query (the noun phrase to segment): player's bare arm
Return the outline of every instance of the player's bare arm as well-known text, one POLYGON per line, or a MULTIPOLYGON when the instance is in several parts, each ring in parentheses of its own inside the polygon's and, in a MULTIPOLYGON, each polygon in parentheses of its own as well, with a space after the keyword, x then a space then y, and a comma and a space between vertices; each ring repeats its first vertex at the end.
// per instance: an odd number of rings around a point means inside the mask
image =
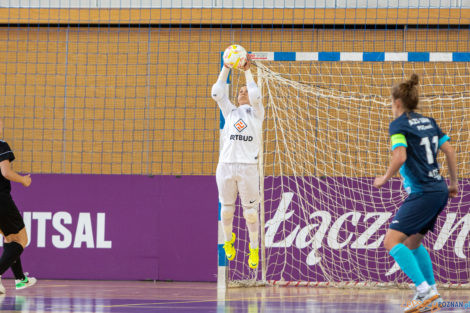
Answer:
POLYGON ((0 162, 0 169, 3 176, 4 177, 9 180, 14 182, 21 183, 23 186, 28 187, 31 185, 31 179, 30 174, 24 175, 25 176, 20 175, 13 170, 11 166, 11 164, 9 160, 5 160, 0 162))
POLYGON ((457 173, 457 159, 455 149, 447 142, 446 142, 439 148, 445 153, 448 168, 449 176, 449 183, 448 187, 449 191, 449 197, 453 198, 456 197, 459 191, 457 173))
POLYGON ((398 147, 392 151, 392 155, 389 167, 384 175, 376 178, 373 184, 375 188, 380 188, 398 172, 400 168, 405 162, 407 157, 406 148, 404 147, 398 147))

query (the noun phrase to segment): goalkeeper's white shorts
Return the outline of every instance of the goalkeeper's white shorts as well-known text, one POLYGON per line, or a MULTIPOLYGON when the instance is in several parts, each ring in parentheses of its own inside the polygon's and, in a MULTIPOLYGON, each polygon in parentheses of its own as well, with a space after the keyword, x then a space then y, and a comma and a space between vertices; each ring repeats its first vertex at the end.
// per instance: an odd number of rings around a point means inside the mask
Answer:
POLYGON ((260 199, 259 182, 260 178, 257 164, 229 163, 219 163, 216 172, 216 178, 219 195, 219 200, 222 205, 234 205, 237 197, 237 193, 239 193, 243 208, 251 208, 257 206, 260 199))

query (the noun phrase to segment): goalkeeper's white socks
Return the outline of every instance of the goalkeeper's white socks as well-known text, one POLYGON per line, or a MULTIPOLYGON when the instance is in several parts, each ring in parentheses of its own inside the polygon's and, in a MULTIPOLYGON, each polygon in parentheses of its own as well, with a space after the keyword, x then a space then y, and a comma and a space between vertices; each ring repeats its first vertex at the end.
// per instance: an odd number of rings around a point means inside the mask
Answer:
POLYGON ((249 236, 250 240, 251 248, 255 249, 258 248, 259 244, 258 245, 259 237, 259 221, 255 223, 247 223, 247 227, 249 232, 249 236))
POLYGON ((235 207, 232 205, 222 205, 220 215, 221 213, 221 220, 223 228, 225 241, 231 241, 232 237, 233 221, 234 217, 235 207))
POLYGON ((232 234, 233 222, 231 222, 227 224, 223 224, 223 226, 225 242, 231 241, 232 237, 232 234))
POLYGON ((258 232, 254 233, 250 233, 250 242, 251 248, 255 249, 258 248, 258 232))

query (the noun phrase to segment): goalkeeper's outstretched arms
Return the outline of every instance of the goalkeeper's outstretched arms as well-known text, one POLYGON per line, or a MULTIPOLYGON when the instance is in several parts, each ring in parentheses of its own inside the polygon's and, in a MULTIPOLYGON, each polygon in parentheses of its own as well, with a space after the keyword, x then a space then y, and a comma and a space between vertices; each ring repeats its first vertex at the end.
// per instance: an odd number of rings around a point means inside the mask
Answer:
POLYGON ((224 65, 220 73, 217 81, 212 87, 211 93, 212 97, 217 103, 223 115, 225 119, 231 111, 236 108, 229 99, 226 92, 226 88, 227 84, 226 83, 227 79, 230 69, 224 65))
POLYGON ((251 65, 251 60, 249 56, 246 63, 243 68, 245 75, 248 93, 250 103, 254 110, 254 115, 261 120, 264 119, 264 108, 262 103, 262 99, 260 91, 256 83, 253 78, 250 67, 251 65))

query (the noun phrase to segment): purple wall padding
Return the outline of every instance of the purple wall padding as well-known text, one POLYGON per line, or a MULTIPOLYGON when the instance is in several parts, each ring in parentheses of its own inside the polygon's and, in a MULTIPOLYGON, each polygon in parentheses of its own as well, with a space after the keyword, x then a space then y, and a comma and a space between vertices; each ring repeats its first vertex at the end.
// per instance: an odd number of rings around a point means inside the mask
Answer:
MULTIPOLYGON (((215 281, 217 270, 217 189, 214 176, 157 176, 153 177, 106 175, 32 175, 32 186, 26 189, 19 184, 13 184, 13 197, 24 217, 32 241, 22 256, 25 271, 44 279, 174 280, 183 281, 215 281)), ((385 275, 394 262, 380 243, 371 248, 364 247, 382 239, 399 204, 394 199, 402 199, 399 181, 393 182, 392 194, 371 188, 372 178, 305 178, 310 181, 301 191, 295 178, 278 177, 265 179, 265 186, 271 186, 270 194, 266 193, 267 206, 276 209, 266 215, 267 231, 273 235, 266 243, 279 243, 295 231, 294 240, 286 247, 270 247, 273 260, 269 260, 268 276, 274 279, 323 280, 334 273, 334 280, 355 280, 370 269, 379 269, 372 278, 380 280, 395 280, 400 273, 385 275), (322 258, 318 264, 306 256, 312 253, 312 245, 301 244, 317 233, 320 223, 327 223, 327 229, 322 237, 318 255, 322 258), (285 212, 296 212, 281 224, 272 222, 280 208, 280 198, 289 193, 293 194, 285 212), (358 211, 356 224, 348 217, 333 238, 329 237, 334 223, 340 216, 358 211), (386 216, 366 243, 355 246, 360 240, 359 236, 381 216, 386 216), (279 276, 285 262, 292 267, 287 278, 279 276), (332 239, 340 243, 348 242, 341 250, 330 247, 332 239), (331 273, 324 275, 321 262, 328 262, 331 273), (311 225, 313 230, 306 236, 300 234, 311 225), (342 258, 343 262, 330 262, 342 258), (366 215, 375 215, 367 220, 366 215), (305 193, 301 198, 299 192, 305 193)), ((462 282, 470 277, 468 269, 470 221, 469 205, 470 185, 468 180, 462 180, 460 198, 453 199, 438 220, 435 233, 427 237, 425 242, 433 259, 440 258, 436 270, 445 281, 462 282)), ((244 264, 246 253, 237 253, 238 264, 244 264)), ((242 239, 248 235, 244 231, 237 236, 242 239)), ((241 246, 237 250, 246 252, 249 248, 241 246)), ((237 211, 237 220, 242 213, 237 211)))
POLYGON ((157 176, 153 177, 102 175, 32 175, 32 184, 28 189, 13 183, 12 195, 26 222, 31 242, 25 250, 22 258, 24 270, 39 278, 58 279, 93 279, 138 280, 146 279, 171 280, 214 281, 217 270, 217 190, 214 177, 194 176, 157 176))

